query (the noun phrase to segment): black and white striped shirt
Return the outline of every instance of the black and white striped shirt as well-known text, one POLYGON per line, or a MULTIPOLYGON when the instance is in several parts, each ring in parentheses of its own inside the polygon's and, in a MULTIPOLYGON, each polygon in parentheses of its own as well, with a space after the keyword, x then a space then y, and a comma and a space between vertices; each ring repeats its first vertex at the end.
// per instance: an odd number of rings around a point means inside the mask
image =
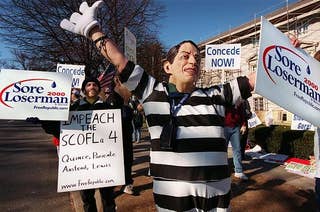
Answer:
MULTIPOLYGON (((247 77, 241 77, 222 86, 214 86, 205 89, 197 88, 192 92, 190 96, 178 111, 176 115, 177 131, 176 139, 177 145, 176 152, 160 150, 160 135, 164 124, 168 122, 170 117, 170 104, 167 87, 165 83, 158 82, 152 77, 146 74, 141 67, 129 62, 120 76, 121 81, 142 100, 151 139, 150 162, 150 172, 154 179, 154 196, 158 209, 179 210, 182 208, 173 202, 171 207, 169 201, 182 201, 187 204, 182 210, 191 210, 195 208, 200 208, 205 206, 190 205, 189 201, 193 201, 198 198, 211 202, 212 198, 216 198, 216 204, 208 205, 209 209, 220 208, 228 208, 230 195, 230 173, 228 165, 227 148, 226 142, 224 136, 224 105, 229 104, 234 104, 242 98, 246 98, 250 96, 250 91, 247 77), (212 194, 209 193, 201 195, 201 188, 196 186, 199 182, 202 185, 207 183, 213 186, 212 194), (180 194, 177 189, 186 189, 186 182, 191 188, 196 187, 197 192, 192 192, 193 189, 188 189, 180 194), (215 190, 216 186, 221 187, 220 192, 215 190), (187 198, 187 200, 181 200, 181 198, 187 198)), ((205 185, 204 189, 210 191, 205 185)), ((208 209, 203 208, 206 212, 208 209)))

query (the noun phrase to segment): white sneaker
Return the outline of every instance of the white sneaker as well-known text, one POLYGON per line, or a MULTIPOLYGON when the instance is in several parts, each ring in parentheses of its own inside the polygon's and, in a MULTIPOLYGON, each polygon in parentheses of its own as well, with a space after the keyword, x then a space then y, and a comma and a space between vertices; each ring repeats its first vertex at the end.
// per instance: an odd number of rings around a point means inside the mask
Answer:
POLYGON ((235 173, 234 175, 235 177, 240 179, 243 180, 248 180, 248 177, 243 173, 235 173))
POLYGON ((134 193, 133 190, 133 185, 131 184, 127 185, 126 185, 123 191, 125 193, 132 195, 134 193))

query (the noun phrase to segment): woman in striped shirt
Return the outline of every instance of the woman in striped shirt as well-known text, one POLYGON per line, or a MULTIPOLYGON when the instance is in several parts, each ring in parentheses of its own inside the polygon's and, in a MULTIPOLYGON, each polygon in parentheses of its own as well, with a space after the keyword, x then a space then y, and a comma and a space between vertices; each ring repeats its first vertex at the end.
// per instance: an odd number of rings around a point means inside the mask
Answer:
POLYGON ((90 8, 85 2, 80 6, 81 18, 74 20, 65 20, 61 22, 61 27, 72 32, 84 35, 93 40, 97 47, 106 58, 117 67, 121 82, 138 97, 143 104, 148 127, 151 137, 150 164, 150 172, 153 177, 153 192, 157 210, 162 211, 229 211, 231 180, 227 157, 227 147, 224 135, 224 106, 228 104, 234 104, 242 98, 248 98, 254 86, 254 77, 240 77, 222 86, 213 86, 205 89, 197 88, 195 84, 199 77, 200 71, 200 53, 196 44, 191 41, 183 41, 169 50, 163 66, 164 70, 169 76, 169 82, 160 82, 145 72, 140 66, 128 61, 113 42, 105 37, 91 11, 95 11, 100 3, 96 3, 90 8))

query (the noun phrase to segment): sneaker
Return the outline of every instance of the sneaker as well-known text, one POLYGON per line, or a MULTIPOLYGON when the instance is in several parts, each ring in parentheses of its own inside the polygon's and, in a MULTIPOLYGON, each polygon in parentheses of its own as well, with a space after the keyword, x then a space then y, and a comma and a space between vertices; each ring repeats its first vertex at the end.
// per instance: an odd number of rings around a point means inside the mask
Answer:
POLYGON ((133 193, 133 185, 131 184, 127 185, 126 185, 123 191, 123 192, 128 194, 133 195, 134 191, 133 193))
POLYGON ((248 180, 248 177, 243 173, 235 173, 234 175, 235 177, 240 179, 243 180, 248 180))

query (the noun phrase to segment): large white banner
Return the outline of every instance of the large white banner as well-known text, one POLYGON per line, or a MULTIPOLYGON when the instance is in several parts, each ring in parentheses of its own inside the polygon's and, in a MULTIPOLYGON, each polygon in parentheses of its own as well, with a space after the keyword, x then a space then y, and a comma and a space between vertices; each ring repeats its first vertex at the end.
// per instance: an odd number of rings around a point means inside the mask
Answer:
POLYGON ((81 89, 82 82, 84 81, 85 77, 85 65, 81 65, 63 64, 57 64, 57 67, 56 72, 61 73, 67 74, 71 74, 72 76, 72 88, 79 88, 81 89))
POLYGON ((121 185, 125 184, 124 170, 123 147, 121 116, 121 109, 115 109, 113 110, 76 111, 70 112, 69 122, 61 122, 60 145, 58 179, 58 186, 57 191, 62 192, 80 190, 94 188, 107 187, 121 185))
POLYGON ((29 117, 37 117, 41 120, 68 120, 72 76, 53 72, 29 71, 5 69, 0 69, 0 119, 9 119, 24 120, 29 117))
POLYGON ((306 120, 316 126, 320 126, 320 96, 319 92, 320 76, 320 63, 302 50, 294 47, 291 43, 287 36, 280 31, 264 18, 261 18, 262 26, 260 37, 260 44, 258 65, 255 92, 267 98, 280 106, 306 120))
POLYGON ((124 46, 124 53, 127 58, 131 61, 135 63, 136 63, 136 38, 134 34, 126 28, 124 28, 124 39, 125 37, 124 46))
POLYGON ((205 62, 205 67, 207 70, 214 69, 222 69, 233 70, 240 69, 241 55, 241 44, 220 44, 218 45, 206 45, 205 62))

